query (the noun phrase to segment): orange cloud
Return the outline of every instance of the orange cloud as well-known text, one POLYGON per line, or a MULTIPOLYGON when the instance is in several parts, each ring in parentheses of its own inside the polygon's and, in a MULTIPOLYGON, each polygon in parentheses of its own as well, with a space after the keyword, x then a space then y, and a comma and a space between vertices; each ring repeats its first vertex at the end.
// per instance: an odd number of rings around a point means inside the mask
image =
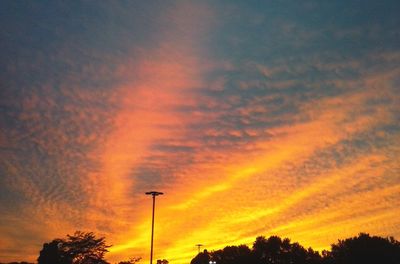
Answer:
MULTIPOLYGON (((172 259, 179 263, 186 261, 193 256, 195 249, 193 245, 197 243, 205 243, 209 249, 221 247, 230 243, 251 243, 255 236, 265 233, 291 237, 305 244, 319 248, 325 248, 337 238, 327 235, 322 239, 316 238, 311 231, 312 225, 325 234, 331 233, 340 234, 339 228, 324 224, 329 220, 338 222, 339 226, 346 227, 350 224, 334 217, 344 216, 355 209, 344 206, 350 204, 351 197, 339 202, 333 195, 346 189, 353 189, 362 182, 357 175, 365 172, 379 179, 385 174, 384 168, 378 167, 386 162, 385 154, 378 150, 375 154, 357 157, 349 157, 344 165, 336 165, 334 160, 326 167, 317 168, 316 174, 296 179, 295 175, 289 175, 288 165, 301 168, 306 162, 314 157, 320 151, 338 147, 343 140, 348 140, 383 123, 391 123, 391 117, 381 105, 371 113, 364 111, 368 106, 367 101, 377 96, 371 88, 364 91, 315 101, 302 107, 297 117, 299 121, 296 124, 271 128, 266 131, 271 135, 270 139, 254 142, 250 152, 243 153, 239 151, 225 153, 223 149, 212 152, 205 149, 197 154, 196 160, 201 161, 178 171, 176 177, 180 180, 172 186, 165 188, 167 195, 159 199, 160 206, 157 210, 157 256, 172 259), (311 200, 324 194, 329 195, 316 204, 311 200), (307 206, 317 207, 308 213, 304 211, 307 206), (326 202, 332 212, 326 211, 326 202), (194 174, 198 177, 186 177, 194 174), (343 186, 345 180, 348 184, 343 186)), ((373 215, 365 211, 368 216, 356 218, 359 225, 392 216, 382 209, 382 213, 373 215)), ((125 243, 115 248, 115 253, 134 248, 146 241, 146 235, 125 243)), ((363 205, 379 191, 363 191, 363 205)), ((139 234, 146 234, 149 225, 147 220, 137 229, 139 234)), ((347 235, 353 235, 349 227, 347 235)), ((370 182, 372 176, 367 176, 370 182)))

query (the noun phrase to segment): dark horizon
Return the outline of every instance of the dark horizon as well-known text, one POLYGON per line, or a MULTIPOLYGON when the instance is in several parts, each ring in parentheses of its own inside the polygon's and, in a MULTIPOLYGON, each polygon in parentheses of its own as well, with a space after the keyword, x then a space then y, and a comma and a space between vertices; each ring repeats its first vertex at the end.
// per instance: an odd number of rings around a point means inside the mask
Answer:
MULTIPOLYGON (((400 242, 392 237, 385 237, 376 236, 361 232, 357 236, 344 239, 340 239, 335 243, 331 245, 330 249, 319 252, 314 250, 310 247, 307 248, 295 241, 291 241, 290 238, 282 238, 278 236, 258 236, 250 247, 244 244, 238 245, 227 245, 220 249, 209 251, 205 248, 192 258, 190 264, 259 264, 263 263, 272 264, 278 263, 283 264, 352 264, 362 263, 364 264, 373 263, 397 264, 400 257, 400 242)), ((105 237, 98 237, 92 232, 86 233, 77 230, 73 235, 69 235, 65 238, 56 238, 43 244, 43 247, 39 253, 36 264, 86 264, 94 263, 110 264, 106 259, 106 255, 112 245, 108 245, 105 237)), ((129 264, 142 263, 142 257, 138 256, 131 257, 128 259, 119 261, 115 264, 129 264)), ((1 264, 34 264, 24 261, 15 261, 1 264)), ((156 264, 168 264, 171 262, 166 259, 158 259, 156 264)))

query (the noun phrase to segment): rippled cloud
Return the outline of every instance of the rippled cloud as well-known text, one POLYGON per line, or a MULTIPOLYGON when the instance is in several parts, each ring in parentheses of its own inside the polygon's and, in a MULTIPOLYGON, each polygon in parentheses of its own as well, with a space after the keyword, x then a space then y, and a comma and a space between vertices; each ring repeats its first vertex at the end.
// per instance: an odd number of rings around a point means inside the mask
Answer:
POLYGON ((261 7, 251 3, 229 2, 224 3, 159 1, 152 3, 79 4, 52 3, 51 8, 39 3, 1 3, 8 12, 0 21, 2 25, 1 63, 0 198, 1 261, 35 260, 43 243, 76 230, 94 231, 113 244, 108 255, 109 260, 116 261, 135 256, 146 258, 148 254, 151 201, 143 193, 152 189, 166 192, 157 201, 155 258, 166 258, 172 263, 185 263, 196 254, 195 244, 201 243, 211 250, 230 244, 251 243, 257 235, 285 236, 317 249, 325 249, 337 239, 352 236, 361 231, 384 236, 400 237, 399 206, 399 77, 400 54, 398 49, 396 3, 388 1, 384 4, 369 3, 361 8, 353 4, 309 2, 302 4, 265 3, 261 7))

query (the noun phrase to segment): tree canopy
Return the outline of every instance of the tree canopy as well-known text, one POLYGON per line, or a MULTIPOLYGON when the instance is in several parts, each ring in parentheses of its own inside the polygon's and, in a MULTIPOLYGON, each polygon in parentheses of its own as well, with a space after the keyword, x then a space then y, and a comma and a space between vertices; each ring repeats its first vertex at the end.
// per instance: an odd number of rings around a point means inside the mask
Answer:
POLYGON ((281 239, 279 236, 272 236, 268 238, 261 236, 257 237, 251 249, 247 245, 233 246, 228 246, 223 249, 210 252, 205 251, 197 255, 191 262, 191 264, 209 264, 209 261, 214 261, 218 264, 359 264, 380 263, 391 264, 400 263, 400 243, 393 238, 385 238, 373 236, 364 233, 360 233, 357 237, 350 238, 343 240, 339 240, 337 244, 333 244, 330 251, 324 251, 322 255, 310 248, 306 249, 297 242, 292 243, 288 238, 281 239))
POLYGON ((384 238, 376 236, 371 236, 365 233, 361 233, 356 237, 354 237, 343 240, 339 240, 338 243, 331 246, 331 251, 325 253, 326 263, 339 263, 343 264, 362 263, 375 263, 396 264, 400 263, 400 242, 395 240, 393 237, 388 238, 384 238))
POLYGON ((104 237, 96 238, 92 232, 84 233, 86 232, 77 231, 72 235, 67 235, 67 239, 55 239, 49 243, 45 243, 38 258, 38 264, 108 264, 108 262, 104 260, 104 256, 110 246, 106 244, 104 237))

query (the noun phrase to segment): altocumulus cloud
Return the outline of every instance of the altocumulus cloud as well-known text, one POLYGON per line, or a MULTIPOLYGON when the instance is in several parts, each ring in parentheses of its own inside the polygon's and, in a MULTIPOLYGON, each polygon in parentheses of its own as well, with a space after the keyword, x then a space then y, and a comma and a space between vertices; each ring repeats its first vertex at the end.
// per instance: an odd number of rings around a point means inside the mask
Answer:
POLYGON ((336 240, 363 231, 384 235, 400 236, 400 223, 395 216, 399 214, 399 91, 399 68, 398 5, 395 1, 373 2, 323 3, 316 1, 301 3, 193 2, 158 1, 151 3, 25 3, 3 2, 0 17, 2 43, 0 47, 1 62, 0 205, 1 259, 9 262, 24 257, 34 261, 43 242, 80 229, 94 231, 106 236, 113 245, 109 258, 117 261, 133 254, 146 258, 149 241, 149 201, 142 193, 154 188, 166 191, 157 208, 156 257, 184 263, 196 252, 192 245, 202 242, 212 249, 231 244, 250 243, 260 234, 285 236, 321 250, 336 240))

